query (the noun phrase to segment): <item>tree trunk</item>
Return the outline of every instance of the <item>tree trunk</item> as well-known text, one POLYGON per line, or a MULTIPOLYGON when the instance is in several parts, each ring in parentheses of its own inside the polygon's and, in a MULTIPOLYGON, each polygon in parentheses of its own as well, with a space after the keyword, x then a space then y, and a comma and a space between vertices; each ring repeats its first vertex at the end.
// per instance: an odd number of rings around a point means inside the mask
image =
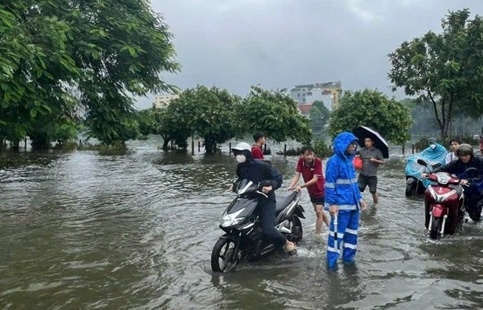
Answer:
POLYGON ((162 136, 163 140, 163 145, 162 147, 163 151, 168 151, 168 147, 170 140, 167 136, 162 136))
POLYGON ((31 145, 33 150, 48 150, 50 147, 50 140, 47 135, 43 134, 40 134, 36 136, 32 136, 31 139, 32 140, 31 145))
POLYGON ((206 153, 211 154, 215 153, 216 151, 216 142, 214 138, 212 137, 205 137, 205 142, 204 140, 205 148, 206 153))
POLYGON ((19 151, 20 147, 19 144, 20 146, 20 140, 14 140, 16 141, 11 141, 11 149, 15 151, 19 151))

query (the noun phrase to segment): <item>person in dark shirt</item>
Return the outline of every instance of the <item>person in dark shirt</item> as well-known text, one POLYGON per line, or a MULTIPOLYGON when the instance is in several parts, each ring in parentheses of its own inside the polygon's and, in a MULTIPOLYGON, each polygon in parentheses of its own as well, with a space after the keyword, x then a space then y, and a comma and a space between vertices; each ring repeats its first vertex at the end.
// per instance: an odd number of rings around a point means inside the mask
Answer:
POLYGON ((365 147, 361 149, 359 155, 362 160, 362 169, 358 177, 358 184, 360 192, 364 192, 365 189, 368 185, 369 190, 373 197, 373 205, 376 205, 378 203, 377 182, 377 172, 379 165, 384 164, 384 159, 381 151, 374 146, 374 142, 371 137, 366 137, 364 140, 365 147))
POLYGON ((274 191, 280 187, 282 183, 282 176, 276 168, 261 160, 253 158, 249 144, 245 142, 240 142, 232 150, 238 163, 236 170, 236 174, 238 178, 237 182, 241 180, 246 179, 256 183, 262 182, 263 186, 261 191, 267 195, 267 197, 260 195, 257 208, 261 222, 263 232, 267 240, 271 242, 278 249, 283 249, 287 252, 291 252, 295 250, 295 246, 293 242, 288 241, 285 236, 274 227, 276 207, 276 199, 274 191))
MULTIPOLYGON (((470 185, 475 186, 483 181, 483 161, 480 157, 475 157, 472 145, 462 143, 456 151, 458 159, 432 170, 433 173, 441 172, 445 172, 456 175, 460 180, 460 185, 470 185), (470 170, 468 168, 476 168, 470 170)), ((466 209, 474 221, 481 221, 481 212, 482 210, 480 201, 483 199, 483 193, 478 190, 465 190, 465 203, 466 209)), ((422 176, 428 176, 425 172, 422 176)))
POLYGON ((255 144, 252 146, 251 151, 252 155, 254 159, 264 159, 263 150, 263 146, 266 142, 266 138, 264 133, 259 131, 253 135, 253 139, 255 140, 255 144))

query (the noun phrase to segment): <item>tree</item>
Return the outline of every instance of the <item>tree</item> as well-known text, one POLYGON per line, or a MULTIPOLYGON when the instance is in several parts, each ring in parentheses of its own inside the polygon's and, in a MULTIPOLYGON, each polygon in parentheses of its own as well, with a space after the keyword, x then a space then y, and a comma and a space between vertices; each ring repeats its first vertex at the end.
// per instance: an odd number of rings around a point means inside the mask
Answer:
POLYGON ((322 101, 314 101, 311 108, 309 113, 310 117, 311 125, 312 132, 315 134, 319 134, 319 135, 323 132, 326 125, 330 117, 330 112, 327 108, 322 101))
POLYGON ((236 106, 240 99, 227 91, 213 87, 210 89, 204 86, 197 86, 196 88, 188 89, 182 92, 179 97, 171 102, 160 120, 163 124, 159 132, 163 134, 163 139, 170 139, 177 137, 178 142, 185 141, 189 136, 196 135, 204 140, 204 146, 207 153, 214 153, 217 149, 217 145, 225 142, 236 135, 235 129, 237 121, 235 117, 236 106))
POLYGON ((463 110, 476 118, 483 114, 483 67, 483 36, 483 19, 477 15, 473 20, 469 19, 470 13, 468 9, 450 12, 442 21, 442 34, 437 34, 430 31, 420 38, 416 38, 409 42, 405 41, 392 53, 388 54, 393 68, 388 75, 394 86, 394 91, 398 87, 403 87, 407 95, 417 95, 420 101, 426 101, 431 103, 437 123, 438 123, 442 139, 446 138, 455 110, 463 110))
POLYGON ((155 132, 155 109, 151 108, 149 109, 145 109, 137 112, 137 119, 139 126, 139 131, 141 135, 146 136, 150 134, 154 134, 155 132))
POLYGON ((189 113, 178 103, 177 99, 174 99, 167 108, 157 109, 154 110, 154 134, 159 134, 163 139, 163 144, 162 148, 164 151, 168 151, 169 142, 173 141, 178 147, 185 149, 187 148, 187 140, 192 132, 184 116, 184 115, 189 113))
POLYGON ((246 133, 252 133, 259 130, 263 131, 267 136, 279 142, 291 138, 303 143, 308 143, 311 139, 310 121, 305 117, 301 115, 297 107, 297 103, 287 94, 283 91, 271 91, 265 90, 257 86, 253 86, 249 95, 243 101, 238 112, 238 119, 241 120, 240 125, 239 132, 246 133))
POLYGON ((64 110, 69 110, 70 101, 69 96, 65 91, 66 87, 72 82, 72 78, 80 74, 79 70, 74 66, 65 44, 69 26, 68 21, 62 20, 48 13, 55 4, 51 1, 38 1, 33 6, 32 1, 20 0, 0 5, 0 80, 0 140, 7 139, 15 143, 30 133, 35 133, 34 143, 39 136, 43 140, 49 140, 37 130, 57 120, 65 120, 64 110))
POLYGON ((334 136, 343 131, 351 131, 355 128, 362 125, 367 126, 379 132, 387 140, 397 144, 402 144, 410 139, 411 118, 409 110, 402 104, 393 99, 390 99, 385 95, 375 90, 364 89, 366 90, 353 92, 345 91, 340 101, 340 107, 332 113, 329 122, 329 133, 334 136))
MULTIPOLYGON (((150 92, 171 91, 175 89, 158 78, 161 71, 176 72, 181 67, 173 60, 174 52, 170 34, 162 17, 151 10, 149 2, 144 0, 121 0, 117 1, 99 0, 47 0, 35 1, 20 0, 4 2, 0 8, 0 139, 17 140, 29 133, 38 133, 37 128, 44 128, 46 123, 73 117, 71 111, 80 105, 86 113, 91 135, 107 144, 125 138, 131 124, 127 122, 133 111, 132 95, 143 96, 150 92)), ((39 134, 39 139, 48 141, 49 136, 39 134)))

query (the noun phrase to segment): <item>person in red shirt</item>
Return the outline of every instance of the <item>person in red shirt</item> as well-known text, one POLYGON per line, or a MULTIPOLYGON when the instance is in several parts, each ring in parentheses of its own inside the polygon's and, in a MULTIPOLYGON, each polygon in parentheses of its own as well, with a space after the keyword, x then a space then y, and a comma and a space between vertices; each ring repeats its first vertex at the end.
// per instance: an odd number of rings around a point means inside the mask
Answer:
POLYGON ((325 180, 322 171, 322 159, 315 157, 314 149, 310 146, 304 146, 301 150, 302 156, 299 158, 296 169, 296 173, 288 189, 289 190, 295 189, 300 192, 303 187, 307 188, 308 192, 316 214, 316 230, 315 228, 316 238, 321 239, 321 231, 323 221, 329 227, 329 217, 323 212, 324 198, 324 186, 325 180), (305 183, 299 186, 295 187, 300 178, 301 174, 305 183))
POLYGON ((256 132, 253 136, 255 143, 252 147, 251 150, 252 155, 254 159, 264 159, 263 150, 262 148, 266 141, 265 135, 264 133, 259 131, 260 132, 256 132))

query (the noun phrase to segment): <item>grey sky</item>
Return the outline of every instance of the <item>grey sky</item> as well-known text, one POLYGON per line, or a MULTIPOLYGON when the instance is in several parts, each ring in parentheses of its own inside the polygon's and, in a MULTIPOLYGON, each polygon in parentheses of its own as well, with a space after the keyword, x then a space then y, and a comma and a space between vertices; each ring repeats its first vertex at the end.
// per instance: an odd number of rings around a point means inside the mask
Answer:
MULTIPOLYGON (((377 89, 392 96, 390 84, 387 77, 390 67, 387 54, 395 50, 403 41, 418 37, 430 30, 437 32, 441 30, 441 20, 448 11, 469 8, 472 14, 483 15, 483 1, 477 0, 151 0, 154 11, 162 14, 174 37, 173 41, 177 52, 177 60, 182 66, 182 71, 176 75, 162 74, 163 79, 184 89, 200 84, 225 88, 236 94, 244 96, 248 93, 250 86, 259 84, 266 89, 289 88, 296 84, 335 81, 341 80, 343 89, 356 90, 367 88, 377 89)), ((150 107, 153 101, 154 95, 147 98, 140 98, 137 105, 140 109, 150 107)), ((405 97, 401 91, 393 95, 399 99, 405 97)))

